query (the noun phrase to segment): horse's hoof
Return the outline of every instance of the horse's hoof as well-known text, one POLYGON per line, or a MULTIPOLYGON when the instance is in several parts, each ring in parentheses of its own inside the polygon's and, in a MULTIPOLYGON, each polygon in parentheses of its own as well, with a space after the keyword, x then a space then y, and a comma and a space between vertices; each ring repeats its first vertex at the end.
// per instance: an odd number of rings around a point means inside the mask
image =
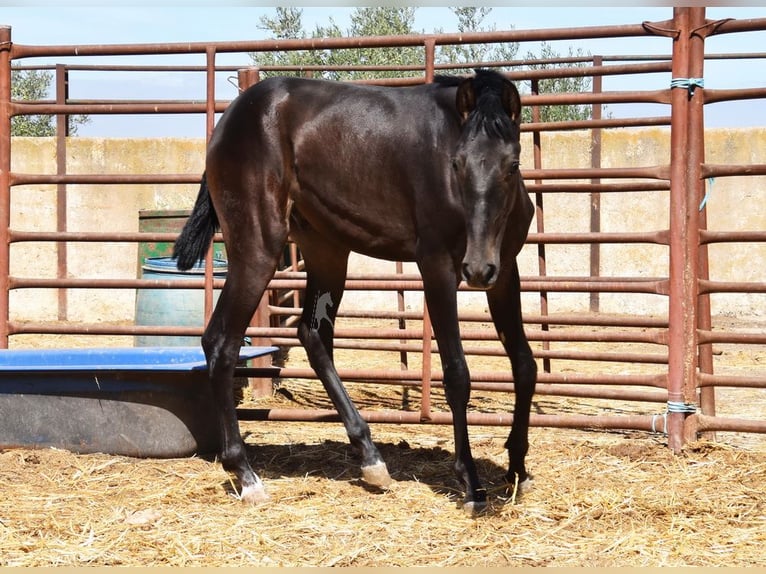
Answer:
POLYGON ((462 508, 465 514, 470 517, 474 517, 478 516, 482 514, 486 511, 487 507, 487 501, 468 501, 463 503, 462 508))
POLYGON ((518 494, 521 495, 525 494, 532 490, 534 486, 534 480, 530 474, 525 480, 519 483, 518 488, 518 494))
POLYGON ((363 481, 364 480, 369 485, 384 489, 390 486, 392 480, 388 472, 386 464, 383 461, 372 465, 361 467, 363 481))
POLYGON ((244 487, 240 495, 240 500, 244 503, 255 506, 264 504, 270 501, 270 497, 261 483, 256 485, 244 487))
POLYGON ((506 495, 511 498, 511 500, 515 502, 516 498, 525 494, 532 490, 534 483, 533 476, 528 474, 524 480, 519 482, 515 475, 505 475, 507 485, 506 490, 506 495))

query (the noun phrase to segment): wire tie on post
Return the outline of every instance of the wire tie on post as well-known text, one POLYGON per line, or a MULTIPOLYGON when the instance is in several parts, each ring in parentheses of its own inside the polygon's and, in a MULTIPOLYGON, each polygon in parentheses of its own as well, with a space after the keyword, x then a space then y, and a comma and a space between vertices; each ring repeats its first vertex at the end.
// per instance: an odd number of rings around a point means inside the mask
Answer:
POLYGON ((678 413, 693 414, 697 412, 697 406, 693 403, 676 402, 672 401, 667 401, 667 413, 678 413))
POLYGON ((657 420, 662 417, 663 423, 662 433, 667 435, 667 415, 671 413, 678 413, 693 414, 697 412, 697 405, 690 403, 667 401, 667 408, 666 412, 660 414, 656 414, 652 416, 651 428, 652 432, 660 432, 657 428, 657 420))
POLYGON ((660 414, 656 414, 652 416, 652 426, 651 428, 652 432, 660 432, 656 428, 656 420, 661 416, 663 420, 663 431, 662 429, 663 434, 667 434, 667 412, 660 414))
POLYGON ((710 195, 715 179, 712 177, 708 177, 708 184, 709 184, 706 188, 705 194, 701 202, 699 207, 699 211, 702 211, 705 207, 710 195))
POLYGON ((704 88, 704 78, 676 78, 671 80, 670 88, 686 88, 689 92, 689 97, 693 96, 696 87, 704 88))

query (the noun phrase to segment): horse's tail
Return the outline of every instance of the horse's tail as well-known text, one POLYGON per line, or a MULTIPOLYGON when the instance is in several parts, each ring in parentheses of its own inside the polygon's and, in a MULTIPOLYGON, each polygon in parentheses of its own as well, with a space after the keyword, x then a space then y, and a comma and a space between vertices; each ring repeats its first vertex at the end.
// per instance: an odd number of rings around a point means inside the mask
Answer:
POLYGON ((206 174, 203 173, 199 192, 193 210, 174 245, 173 257, 177 259, 177 269, 184 271, 190 269, 199 261, 203 259, 215 233, 218 227, 218 218, 211 200, 206 180, 206 174))

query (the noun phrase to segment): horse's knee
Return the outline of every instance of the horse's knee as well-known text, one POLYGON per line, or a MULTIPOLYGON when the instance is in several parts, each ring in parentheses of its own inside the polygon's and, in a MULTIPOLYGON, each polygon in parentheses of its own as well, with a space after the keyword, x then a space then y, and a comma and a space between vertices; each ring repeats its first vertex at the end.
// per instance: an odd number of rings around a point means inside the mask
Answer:
POLYGON ((534 357, 530 354, 526 353, 515 357, 512 361, 512 369, 516 396, 531 400, 535 390, 538 368, 534 357))
POLYGON ((467 404, 470 398, 470 375, 468 367, 465 361, 456 361, 452 363, 444 365, 443 370, 443 381, 447 402, 453 408, 459 407, 464 408, 467 404))

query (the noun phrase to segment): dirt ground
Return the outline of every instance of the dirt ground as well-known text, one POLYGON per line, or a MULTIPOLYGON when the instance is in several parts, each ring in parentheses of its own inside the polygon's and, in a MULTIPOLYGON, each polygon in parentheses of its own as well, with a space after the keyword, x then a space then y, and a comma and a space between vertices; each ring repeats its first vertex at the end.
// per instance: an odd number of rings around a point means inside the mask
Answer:
MULTIPOLYGON (((507 429, 474 425, 470 430, 474 455, 491 497, 487 513, 470 518, 459 507, 461 495, 451 470, 453 448, 450 428, 442 426, 372 424, 372 433, 396 482, 386 492, 368 488, 360 480, 359 463, 339 423, 240 422, 251 459, 271 494, 272 503, 258 508, 242 505, 230 477, 213 458, 139 459, 105 454, 79 455, 56 449, 11 449, 0 452, 0 566, 93 565, 256 566, 765 566, 766 528, 766 436, 754 434, 717 433, 716 441, 703 440, 687 445, 681 455, 672 454, 662 433, 531 428, 528 466, 535 478, 533 490, 513 500, 501 480, 508 458, 503 446, 507 429)), ((314 406, 325 408, 329 404, 318 382, 286 379, 273 397, 253 398, 246 390, 243 406, 257 408, 314 406)), ((718 413, 762 420, 766 411, 764 390, 734 389, 718 391, 718 413)), ((537 397, 536 408, 545 412, 630 412, 646 405, 625 406, 596 401, 537 397)), ((765 349, 716 348, 717 370, 750 372, 766 364, 765 349)), ((378 388, 350 383, 350 392, 364 409, 401 404, 401 387, 378 388)), ((474 393, 472 408, 508 410, 511 399, 474 393)), ((358 355, 339 352, 339 364, 358 364, 358 355)), ((288 364, 303 365, 302 351, 293 349, 288 364)), ((628 372, 641 369, 630 365, 597 366, 628 372)), ((434 409, 445 407, 436 390, 434 409)), ((556 368, 577 370, 585 367, 556 364, 556 368)))

